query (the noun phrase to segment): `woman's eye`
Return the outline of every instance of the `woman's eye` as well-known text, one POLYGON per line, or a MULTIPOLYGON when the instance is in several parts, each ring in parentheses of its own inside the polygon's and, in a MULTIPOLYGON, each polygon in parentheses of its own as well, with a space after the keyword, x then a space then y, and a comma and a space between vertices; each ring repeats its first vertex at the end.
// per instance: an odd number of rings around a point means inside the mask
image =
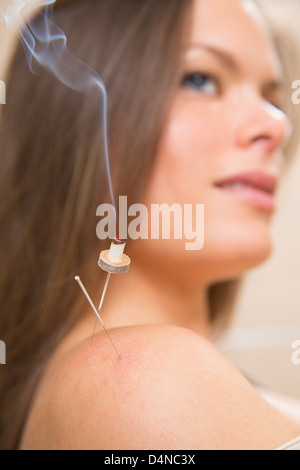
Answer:
POLYGON ((205 94, 210 95, 214 95, 218 93, 219 89, 218 82, 216 78, 208 74, 202 73, 197 72, 197 73, 188 74, 183 78, 182 82, 182 86, 187 87, 205 94))

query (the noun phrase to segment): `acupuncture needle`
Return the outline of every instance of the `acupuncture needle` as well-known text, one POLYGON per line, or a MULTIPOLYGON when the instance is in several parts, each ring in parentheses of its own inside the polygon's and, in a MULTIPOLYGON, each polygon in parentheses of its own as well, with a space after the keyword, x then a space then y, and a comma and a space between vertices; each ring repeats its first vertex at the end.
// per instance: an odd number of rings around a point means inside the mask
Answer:
MULTIPOLYGON (((119 359, 121 360, 121 358, 109 334, 107 329, 106 329, 104 324, 95 306, 90 297, 81 280, 79 276, 76 276, 75 279, 76 281, 79 285, 90 305, 104 330, 112 345, 119 359)), ((106 287, 105 291, 103 293, 104 295, 107 288, 109 277, 107 280, 106 287)), ((103 294, 102 296, 103 297, 102 301, 103 303, 104 298, 103 294)))
MULTIPOLYGON (((111 274, 112 273, 108 273, 107 275, 105 284, 101 298, 98 310, 99 314, 102 308, 103 304, 107 289, 110 280, 111 274)), ((97 323, 97 319, 96 318, 93 331, 92 338, 91 342, 92 342, 94 337, 97 323)))
POLYGON ((106 279, 105 285, 103 291, 99 306, 98 311, 99 312, 101 311, 104 300, 108 286, 111 276, 111 273, 108 273, 106 279))

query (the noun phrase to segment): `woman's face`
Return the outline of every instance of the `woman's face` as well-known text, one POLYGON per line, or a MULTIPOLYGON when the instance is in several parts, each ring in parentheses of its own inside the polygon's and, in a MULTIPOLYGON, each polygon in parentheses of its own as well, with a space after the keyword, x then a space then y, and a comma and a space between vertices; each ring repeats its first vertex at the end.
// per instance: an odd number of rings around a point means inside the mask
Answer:
POLYGON ((146 203, 150 211, 150 204, 193 204, 204 204, 205 239, 203 249, 198 251, 185 251, 186 240, 154 241, 143 242, 153 262, 160 259, 160 267, 164 265, 164 259, 168 259, 168 266, 172 266, 172 261, 185 270, 208 283, 233 278, 265 260, 271 252, 270 222, 275 210, 275 192, 284 168, 282 148, 289 129, 289 123, 284 113, 280 111, 282 70, 268 28, 251 0, 194 0, 192 29, 190 39, 184 51, 184 76, 175 98, 161 142, 155 168, 147 192, 146 203))

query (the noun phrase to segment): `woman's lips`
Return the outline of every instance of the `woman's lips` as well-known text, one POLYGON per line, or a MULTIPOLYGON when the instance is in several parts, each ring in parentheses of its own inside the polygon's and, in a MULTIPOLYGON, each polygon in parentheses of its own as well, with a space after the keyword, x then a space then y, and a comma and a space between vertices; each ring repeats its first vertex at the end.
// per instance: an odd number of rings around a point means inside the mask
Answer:
POLYGON ((215 184, 216 187, 229 195, 254 206, 259 209, 269 212, 273 212, 275 209, 275 195, 274 197, 278 182, 278 178, 259 172, 253 172, 251 173, 245 173, 232 176, 220 181, 215 184))

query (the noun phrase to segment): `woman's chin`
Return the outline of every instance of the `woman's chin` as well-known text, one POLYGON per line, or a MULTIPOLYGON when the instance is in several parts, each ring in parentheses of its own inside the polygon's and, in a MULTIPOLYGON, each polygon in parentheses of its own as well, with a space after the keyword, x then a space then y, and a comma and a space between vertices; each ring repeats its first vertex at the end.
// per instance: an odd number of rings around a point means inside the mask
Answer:
POLYGON ((138 240, 132 243, 132 255, 136 262, 140 261, 157 270, 161 273, 165 271, 173 276, 181 274, 192 283, 208 284, 236 279, 241 277, 251 270, 265 263, 273 253, 273 241, 269 230, 262 226, 253 228, 249 230, 241 230, 241 225, 238 230, 225 230, 214 230, 212 234, 207 225, 203 248, 199 250, 186 250, 186 241, 182 240, 138 240))
POLYGON ((210 263, 215 265, 215 269, 211 276, 213 281, 213 276, 215 277, 214 281, 220 282, 238 278, 244 276, 250 271, 260 266, 269 260, 273 252, 273 245, 271 241, 269 243, 253 244, 246 246, 240 246, 236 245, 232 250, 228 248, 226 251, 219 251, 217 260, 215 256, 215 263, 210 263))

